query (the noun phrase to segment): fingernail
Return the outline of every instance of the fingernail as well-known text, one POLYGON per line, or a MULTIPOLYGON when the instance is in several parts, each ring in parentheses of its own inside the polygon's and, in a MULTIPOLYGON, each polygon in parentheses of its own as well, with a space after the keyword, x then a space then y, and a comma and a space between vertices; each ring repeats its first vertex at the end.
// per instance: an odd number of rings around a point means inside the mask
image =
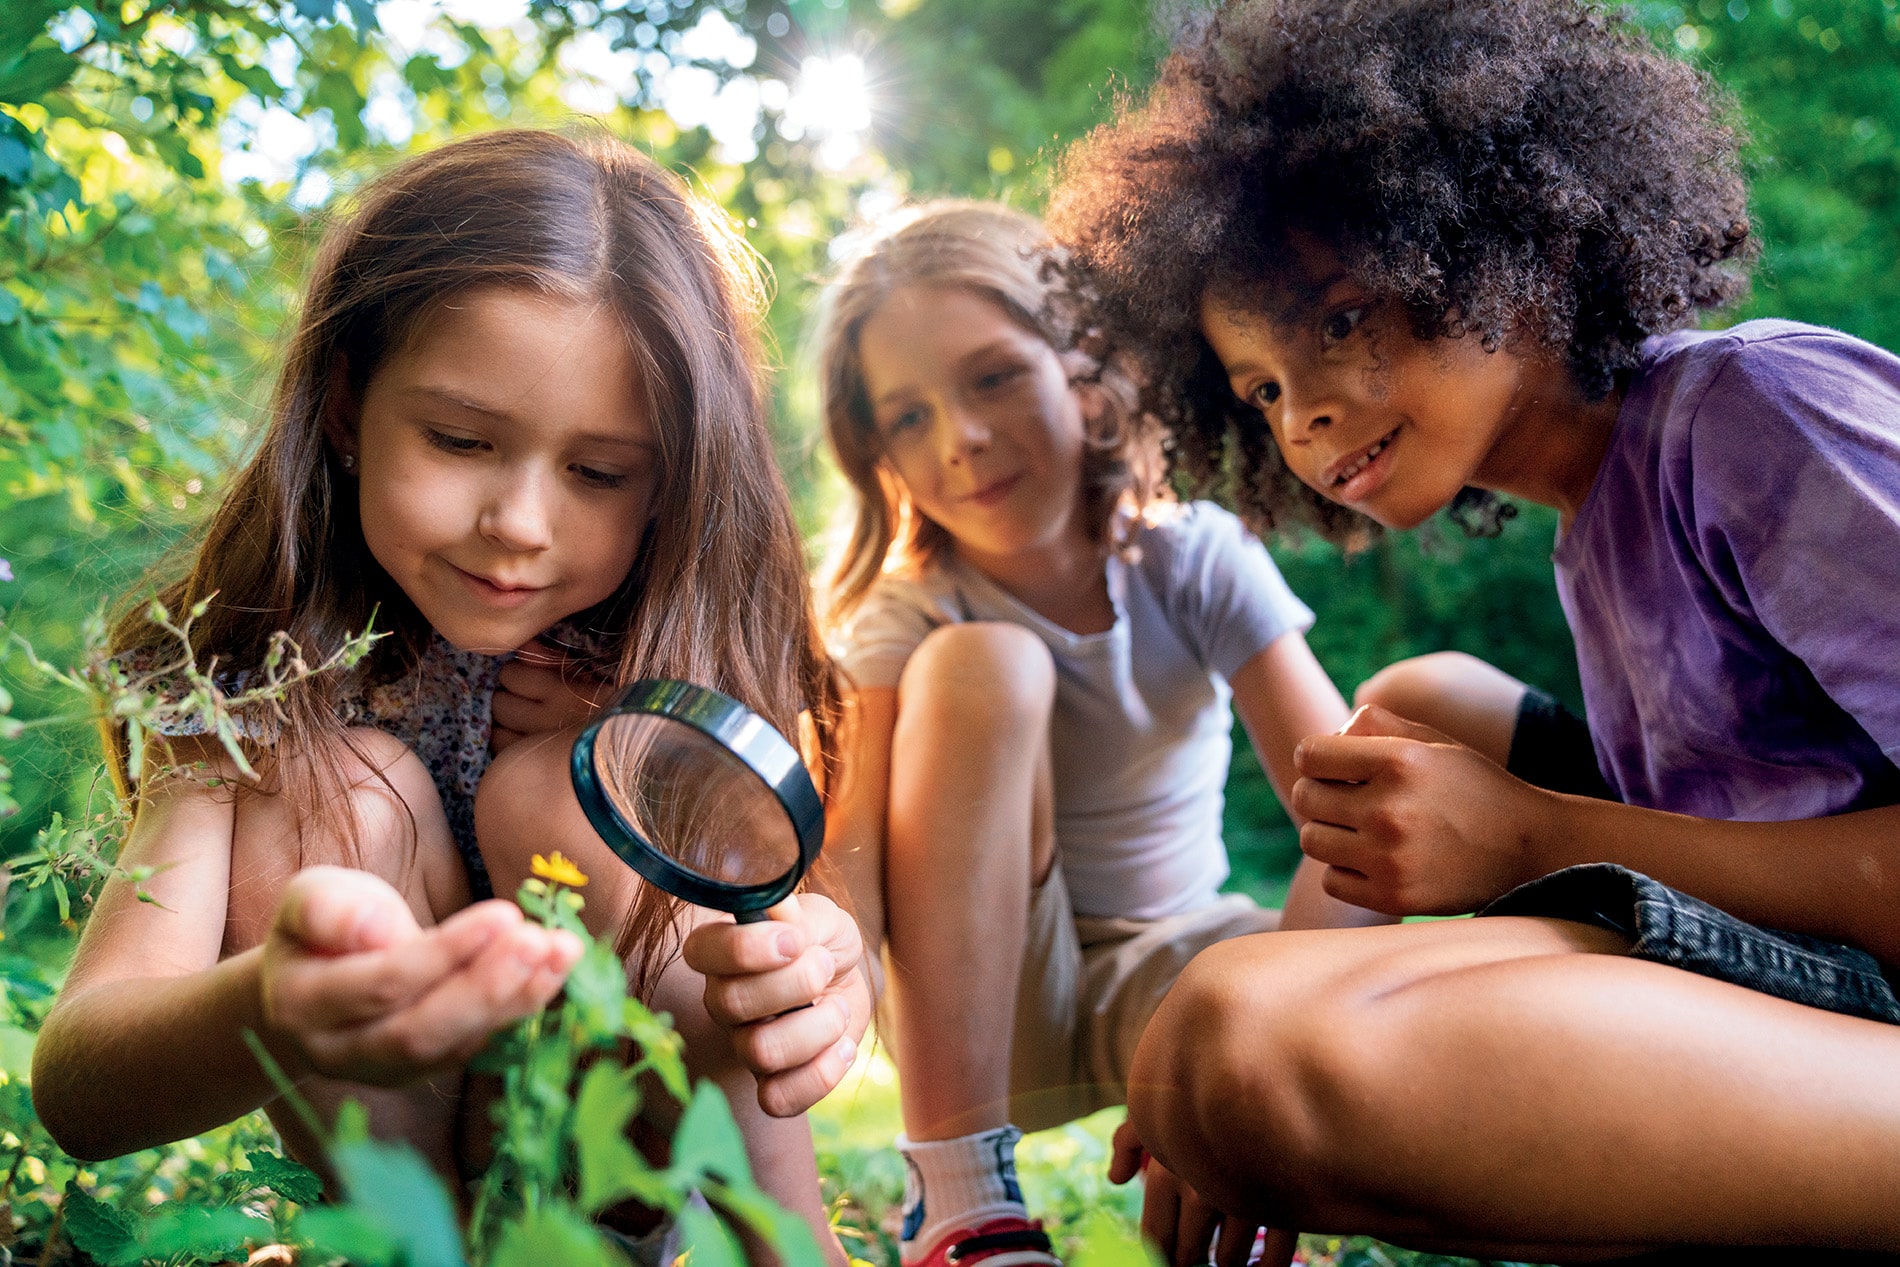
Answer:
POLYGON ((782 961, 789 962, 795 958, 799 952, 799 938, 789 930, 778 932, 775 943, 778 954, 782 961))
POLYGON ((1371 705, 1359 705, 1351 714, 1345 723, 1334 733, 1342 735, 1350 733, 1354 725, 1371 705))
POLYGON ((847 1001, 834 995, 828 1001, 838 1013, 843 1023, 848 1027, 851 1019, 851 1010, 847 1001))
POLYGON ((849 1037, 841 1038, 834 1047, 833 1052, 847 1066, 854 1064, 857 1053, 858 1044, 849 1037))

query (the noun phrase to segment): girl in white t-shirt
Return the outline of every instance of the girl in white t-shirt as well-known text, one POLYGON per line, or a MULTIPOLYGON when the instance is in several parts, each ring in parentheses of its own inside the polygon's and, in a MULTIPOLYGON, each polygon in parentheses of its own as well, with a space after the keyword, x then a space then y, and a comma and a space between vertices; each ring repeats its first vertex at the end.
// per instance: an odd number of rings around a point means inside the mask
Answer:
MULTIPOLYGON (((1263 548, 1220 508, 1161 501, 1159 443, 1121 406, 1113 376, 1069 348, 1041 224, 1000 206, 948 202, 907 212, 847 263, 828 292, 819 330, 826 423, 835 454, 856 495, 855 521, 832 581, 827 618, 852 691, 845 782, 832 840, 872 947, 882 939, 888 970, 884 1033, 899 1068, 908 1176, 902 1250, 905 1264, 988 1261, 991 1267, 1055 1262, 1015 1183, 1011 1149, 1018 1135, 1119 1101, 1136 1038, 1167 987, 1198 949, 1229 936, 1275 929, 1282 915, 1217 891, 1228 870, 1219 832, 1233 700, 1283 800, 1300 738, 1339 727, 1347 710, 1301 636, 1312 615, 1288 590, 1263 548)), ((1358 913, 1325 897, 1303 867, 1285 923, 1342 923, 1358 913)))

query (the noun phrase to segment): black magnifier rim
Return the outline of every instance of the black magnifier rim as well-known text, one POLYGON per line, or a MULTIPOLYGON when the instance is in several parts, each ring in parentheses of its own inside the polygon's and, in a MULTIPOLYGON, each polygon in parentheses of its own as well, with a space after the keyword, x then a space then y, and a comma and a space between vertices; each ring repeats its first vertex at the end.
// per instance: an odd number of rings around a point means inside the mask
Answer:
POLYGON ((582 810, 603 841, 639 875, 693 904, 740 914, 762 911, 788 895, 818 857, 823 837, 823 804, 798 752, 774 727, 744 705, 716 690, 676 680, 644 679, 631 684, 576 740, 570 758, 570 775, 582 810), (720 743, 758 777, 780 802, 796 832, 799 859, 783 877, 758 884, 742 885, 710 879, 678 864, 649 843, 617 812, 596 776, 593 757, 598 730, 612 717, 625 714, 654 715, 693 727, 720 743))

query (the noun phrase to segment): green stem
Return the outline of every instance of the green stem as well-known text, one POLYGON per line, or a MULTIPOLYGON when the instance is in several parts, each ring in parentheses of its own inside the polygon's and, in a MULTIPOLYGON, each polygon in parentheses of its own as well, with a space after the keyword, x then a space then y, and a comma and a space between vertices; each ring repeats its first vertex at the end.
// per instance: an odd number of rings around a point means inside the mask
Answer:
POLYGON ((330 1137, 313 1108, 268 1050, 254 1030, 247 1028, 243 1032, 244 1040, 285 1102, 290 1106, 313 1136, 328 1151, 330 1137))

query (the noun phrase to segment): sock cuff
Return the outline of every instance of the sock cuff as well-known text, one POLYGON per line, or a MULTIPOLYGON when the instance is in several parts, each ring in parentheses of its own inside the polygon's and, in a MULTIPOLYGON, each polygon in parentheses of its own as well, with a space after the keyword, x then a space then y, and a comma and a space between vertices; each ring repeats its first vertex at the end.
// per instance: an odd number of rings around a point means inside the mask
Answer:
POLYGON ((1026 1215, 1016 1174, 1014 1148, 1023 1133, 1011 1124, 947 1140, 916 1142, 900 1135, 896 1144, 906 1163, 905 1215, 902 1238, 906 1246, 930 1246, 950 1226, 1010 1214, 1026 1215))

